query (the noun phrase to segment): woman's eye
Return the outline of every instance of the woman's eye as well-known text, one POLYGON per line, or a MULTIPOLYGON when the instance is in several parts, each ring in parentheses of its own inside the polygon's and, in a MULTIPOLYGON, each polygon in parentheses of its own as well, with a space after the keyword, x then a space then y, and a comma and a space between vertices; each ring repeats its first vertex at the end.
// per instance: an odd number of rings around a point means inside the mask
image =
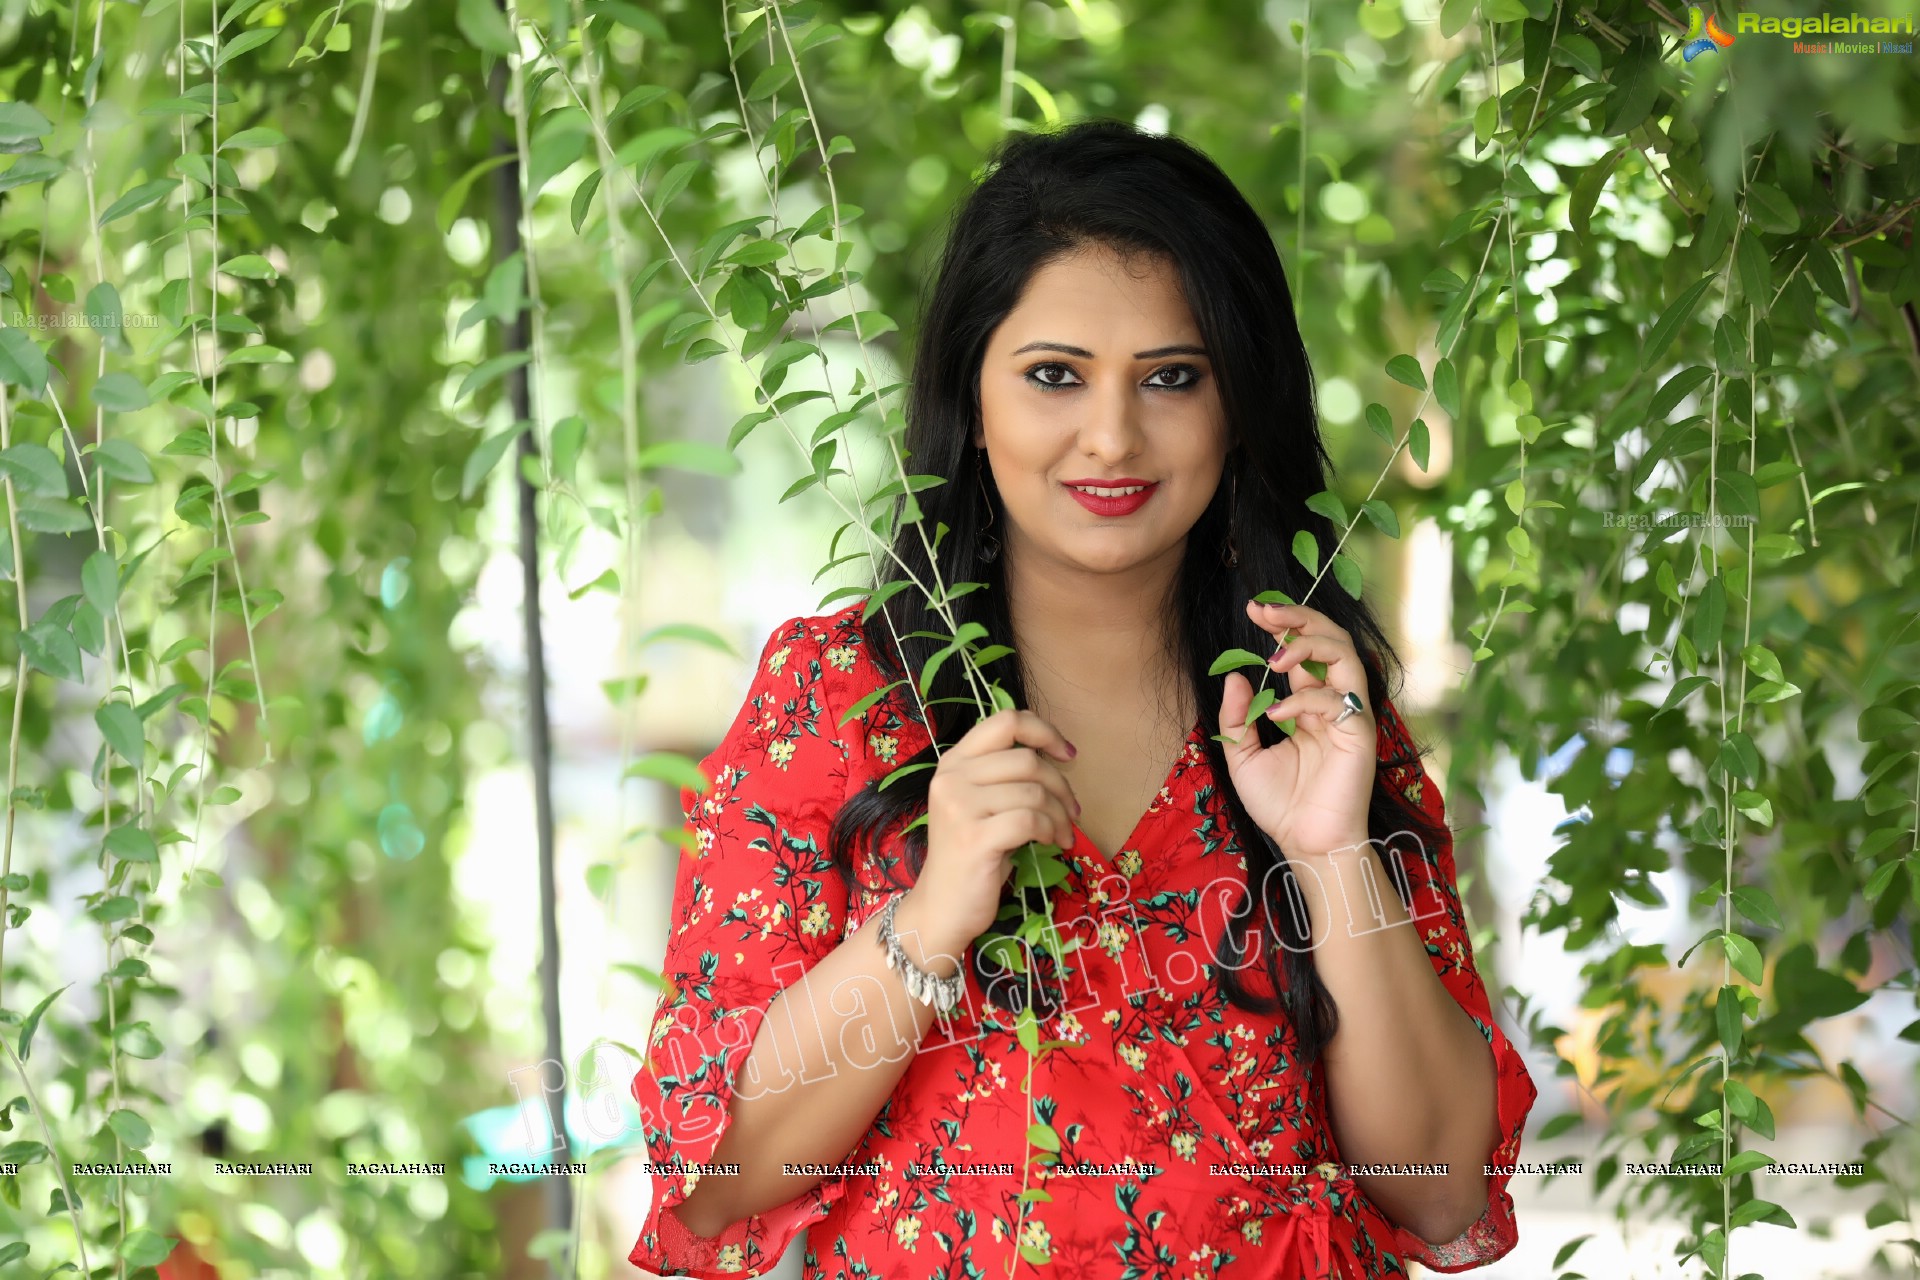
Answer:
MULTIPOLYGON (((1161 368, 1149 376, 1146 385, 1165 390, 1183 390, 1194 386, 1199 380, 1199 372, 1193 365, 1176 364, 1161 368), (1184 378, 1178 382, 1160 381, 1163 375, 1184 374, 1184 378)), ((1071 371, 1065 365, 1050 362, 1033 366, 1025 375, 1030 382, 1045 390, 1063 389, 1079 384, 1064 379, 1056 380, 1051 374, 1070 375, 1071 371)))
POLYGON ((1064 365, 1053 363, 1044 363, 1033 367, 1027 374, 1028 379, 1044 389, 1056 389, 1074 384, 1064 381, 1053 381, 1043 376, 1050 371, 1069 372, 1064 365))
POLYGON ((1173 373, 1183 373, 1187 375, 1180 383, 1163 383, 1155 384, 1167 389, 1176 389, 1191 386, 1199 380, 1198 370, 1193 366, 1185 364, 1176 364, 1164 368, 1155 372, 1152 377, 1157 378, 1164 374, 1173 373))

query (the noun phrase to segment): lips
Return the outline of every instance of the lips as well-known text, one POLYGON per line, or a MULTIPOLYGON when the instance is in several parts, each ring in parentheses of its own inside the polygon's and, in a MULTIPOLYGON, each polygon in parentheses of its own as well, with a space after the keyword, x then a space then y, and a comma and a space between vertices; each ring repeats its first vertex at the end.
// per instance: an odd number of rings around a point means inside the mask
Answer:
POLYGON ((1129 515, 1144 506, 1157 490, 1157 482, 1148 482, 1132 478, 1122 478, 1112 481, 1087 481, 1067 482, 1068 493, 1085 508, 1097 515, 1115 517, 1129 515), (1097 488, 1108 496, 1088 491, 1097 488))

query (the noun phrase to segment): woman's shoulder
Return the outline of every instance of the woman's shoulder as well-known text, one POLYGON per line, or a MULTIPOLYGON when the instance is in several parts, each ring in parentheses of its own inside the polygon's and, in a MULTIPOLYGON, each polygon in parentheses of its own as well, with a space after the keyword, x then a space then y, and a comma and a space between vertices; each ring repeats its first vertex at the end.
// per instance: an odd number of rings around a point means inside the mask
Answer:
POLYGON ((789 667, 803 668, 803 676, 824 682, 843 709, 891 681, 897 675, 872 652, 864 618, 864 599, 856 599, 838 610, 793 616, 776 627, 766 641, 762 661, 776 672, 789 667))

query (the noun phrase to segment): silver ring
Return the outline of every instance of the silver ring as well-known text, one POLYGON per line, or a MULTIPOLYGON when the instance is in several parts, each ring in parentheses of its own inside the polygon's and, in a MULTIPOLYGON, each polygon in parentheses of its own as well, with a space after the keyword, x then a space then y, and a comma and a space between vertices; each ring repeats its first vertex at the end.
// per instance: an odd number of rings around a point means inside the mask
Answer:
POLYGON ((1331 724, 1336 726, 1341 724, 1348 718, 1364 710, 1364 703, 1357 693, 1349 691, 1342 694, 1343 710, 1332 720, 1331 724))

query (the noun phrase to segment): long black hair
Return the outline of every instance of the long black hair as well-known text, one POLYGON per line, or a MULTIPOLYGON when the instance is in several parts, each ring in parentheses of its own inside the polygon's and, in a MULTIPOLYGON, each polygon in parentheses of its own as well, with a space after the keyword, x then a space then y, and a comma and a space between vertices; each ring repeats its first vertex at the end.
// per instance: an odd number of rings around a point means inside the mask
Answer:
MULTIPOLYGON (((985 177, 954 214, 934 284, 923 303, 906 409, 908 472, 947 480, 915 495, 928 531, 947 526, 935 549, 939 582, 986 582, 950 604, 961 627, 974 622, 1016 654, 986 669, 1023 707, 1028 702, 1004 584, 1008 553, 985 565, 977 558, 989 514, 978 497, 970 439, 980 420, 979 377, 989 337, 1010 312, 1036 269, 1091 246, 1160 257, 1174 264, 1215 371, 1231 443, 1222 484, 1188 537, 1167 616, 1167 643, 1187 677, 1204 726, 1215 723, 1223 678, 1208 674, 1214 656, 1231 647, 1270 654, 1274 639, 1246 618, 1245 600, 1276 587, 1303 602, 1312 581, 1289 551, 1298 529, 1314 534, 1324 562, 1337 542, 1332 522, 1305 506, 1332 466, 1318 430, 1312 376, 1282 263, 1259 215, 1214 162, 1185 141, 1096 118, 1051 132, 1015 134, 1001 146, 985 177), (1229 569, 1222 554, 1231 536, 1239 561, 1229 569)), ((1252 822, 1228 775, 1223 748, 1209 736, 1204 748, 1247 870, 1247 886, 1213 948, 1219 990, 1235 1006, 1267 1015, 1288 1014, 1303 1063, 1315 1063, 1336 1026, 1337 1012, 1307 948, 1305 900, 1274 843, 1252 822), (1272 997, 1244 982, 1246 925, 1261 893, 1272 888, 1267 917, 1284 947, 1267 946, 1263 958, 1272 997)), ((851 892, 857 853, 888 867, 903 860, 916 878, 927 854, 924 821, 900 838, 883 834, 926 809, 930 767, 881 790, 876 779, 847 801, 833 823, 828 849, 851 892)), ((862 627, 867 651, 888 681, 918 675, 946 632, 917 589, 894 594, 862 627)), ((1325 581, 1309 602, 1352 635, 1367 672, 1369 707, 1379 709, 1401 665, 1366 605, 1325 581)), ((943 662, 927 694, 930 745, 906 763, 930 763, 981 718, 958 658, 943 662)), ((1367 824, 1374 839, 1411 831, 1428 858, 1444 831, 1387 779, 1397 759, 1378 768, 1367 824)), ((974 946, 970 962, 994 1001, 1018 1010, 1026 989, 974 946)), ((920 531, 901 521, 892 550, 923 583, 935 579, 920 531)), ((1281 729, 1263 716, 1254 725, 1264 746, 1282 739, 1281 729)), ((1057 1007, 1058 995, 1044 984, 1034 993, 1036 1012, 1057 1007)), ((875 588, 904 575, 890 560, 876 567, 875 588)), ((1390 876, 1404 903, 1411 889, 1390 866, 1390 876)), ((911 688, 896 695, 920 718, 911 688)))

